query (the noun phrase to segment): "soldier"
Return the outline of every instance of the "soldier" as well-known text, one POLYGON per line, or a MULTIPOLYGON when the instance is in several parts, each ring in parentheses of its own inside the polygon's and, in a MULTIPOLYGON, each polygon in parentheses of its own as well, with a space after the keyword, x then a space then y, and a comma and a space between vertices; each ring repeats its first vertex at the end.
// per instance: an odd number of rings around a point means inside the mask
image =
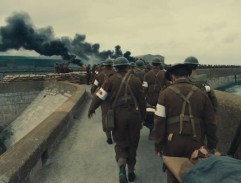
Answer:
MULTIPOLYGON (((196 150, 204 146, 204 136, 207 136, 207 147, 212 151, 216 148, 217 140, 216 131, 217 127, 215 121, 215 113, 212 105, 206 94, 194 85, 192 85, 188 78, 191 73, 191 71, 185 63, 173 65, 166 72, 166 78, 172 81, 172 83, 160 93, 156 108, 154 124, 155 151, 159 157, 162 153, 167 156, 180 157, 190 157, 194 150, 196 150)), ((167 170, 167 182, 178 182, 169 170, 167 170)))
POLYGON ((89 63, 86 67, 86 84, 89 85, 91 84, 90 79, 91 81, 91 72, 90 65, 89 63))
MULTIPOLYGON (((91 93, 94 94, 95 94, 95 91, 102 86, 105 80, 109 78, 109 77, 115 73, 115 71, 113 69, 113 61, 110 59, 105 60, 102 64, 104 67, 104 69, 97 75, 95 80, 91 88, 91 93)), ((111 131, 108 129, 107 128, 105 124, 106 115, 110 104, 108 103, 111 102, 107 99, 108 100, 103 101, 101 105, 102 117, 102 128, 103 130, 106 134, 107 138, 107 142, 108 144, 112 144, 113 143, 111 135, 111 131)))
POLYGON ((205 92, 208 96, 213 106, 215 111, 217 111, 218 104, 217 99, 215 95, 214 91, 210 86, 207 81, 207 75, 205 74, 197 74, 196 70, 197 70, 199 64, 198 59, 192 56, 188 57, 184 60, 184 63, 188 65, 188 66, 192 71, 192 72, 189 78, 191 82, 205 92))
POLYGON ((129 72, 133 74, 134 74, 135 64, 134 62, 130 62, 129 66, 128 71, 129 72))
POLYGON ((120 183, 127 183, 126 170, 126 163, 128 167, 128 178, 130 182, 134 181, 136 176, 134 172, 136 161, 136 153, 139 141, 140 135, 140 131, 142 127, 142 122, 145 116, 145 105, 144 96, 142 92, 142 88, 141 81, 128 71, 129 62, 125 57, 120 57, 114 60, 114 67, 118 71, 107 80, 105 82, 100 89, 96 94, 93 99, 88 112, 88 117, 91 118, 95 111, 102 101, 106 100, 108 96, 112 107, 115 111, 115 126, 112 132, 113 134, 113 138, 116 143, 115 147, 116 159, 120 170, 119 175, 119 179, 120 183))
POLYGON ((140 79, 141 83, 143 83, 143 81, 145 73, 145 69, 144 62, 143 61, 139 59, 139 60, 136 61, 135 64, 136 67, 133 69, 134 75, 140 79))
POLYGON ((144 76, 143 85, 142 84, 146 98, 147 106, 147 114, 144 125, 150 130, 149 136, 149 140, 152 140, 152 134, 154 115, 154 110, 158 100, 159 93, 166 83, 165 78, 165 71, 162 70, 162 63, 163 61, 158 58, 154 58, 152 61, 152 69, 145 74, 144 76))

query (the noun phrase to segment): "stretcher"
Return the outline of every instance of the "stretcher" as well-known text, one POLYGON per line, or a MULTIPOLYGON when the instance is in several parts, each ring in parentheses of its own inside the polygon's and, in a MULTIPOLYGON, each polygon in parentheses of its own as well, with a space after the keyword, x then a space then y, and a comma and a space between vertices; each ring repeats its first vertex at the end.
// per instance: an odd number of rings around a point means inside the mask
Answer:
POLYGON ((241 160, 226 156, 213 155, 209 157, 199 161, 198 162, 193 164, 189 159, 190 158, 178 157, 173 157, 163 156, 163 161, 167 167, 177 179, 180 183, 199 183, 206 182, 204 183, 225 182, 240 183, 241 181, 241 160))

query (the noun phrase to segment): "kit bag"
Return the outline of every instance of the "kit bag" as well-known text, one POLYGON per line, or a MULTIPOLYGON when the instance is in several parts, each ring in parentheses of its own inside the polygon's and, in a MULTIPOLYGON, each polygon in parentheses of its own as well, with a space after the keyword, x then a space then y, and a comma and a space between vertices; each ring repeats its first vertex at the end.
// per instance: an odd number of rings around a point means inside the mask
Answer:
POLYGON ((120 93, 120 91, 124 83, 124 82, 128 76, 129 74, 130 73, 126 73, 123 78, 121 82, 120 86, 114 101, 110 108, 108 109, 107 114, 105 119, 106 129, 109 131, 113 130, 115 126, 115 109, 114 111, 115 105, 116 103, 120 93))

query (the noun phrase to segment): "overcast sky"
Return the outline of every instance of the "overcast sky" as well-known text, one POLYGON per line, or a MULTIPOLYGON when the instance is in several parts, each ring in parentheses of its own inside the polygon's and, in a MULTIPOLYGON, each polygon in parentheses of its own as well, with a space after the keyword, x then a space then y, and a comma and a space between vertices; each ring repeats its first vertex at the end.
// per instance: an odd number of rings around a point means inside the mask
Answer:
MULTIPOLYGON (((146 54, 159 54, 164 56, 167 64, 181 62, 188 56, 196 56, 201 64, 230 64, 241 65, 241 0, 205 0, 207 1, 194 0, 95 0, 0 0, 0 26, 4 26, 6 23, 5 19, 14 13, 22 11, 29 14, 34 25, 38 28, 52 26, 56 37, 68 36, 73 38, 76 33, 82 34, 86 35, 86 43, 100 43, 100 51, 107 50, 114 50, 115 45, 120 45, 123 52, 129 50, 135 56, 146 54)), ((28 54, 34 52, 24 52, 28 54)))

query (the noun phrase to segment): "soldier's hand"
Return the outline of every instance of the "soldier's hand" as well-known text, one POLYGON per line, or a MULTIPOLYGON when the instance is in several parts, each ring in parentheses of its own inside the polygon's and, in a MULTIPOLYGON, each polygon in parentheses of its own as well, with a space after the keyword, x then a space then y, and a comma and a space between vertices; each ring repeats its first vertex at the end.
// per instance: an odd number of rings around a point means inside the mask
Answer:
POLYGON ((93 114, 95 114, 95 111, 93 110, 89 110, 88 114, 88 118, 92 118, 93 114))

